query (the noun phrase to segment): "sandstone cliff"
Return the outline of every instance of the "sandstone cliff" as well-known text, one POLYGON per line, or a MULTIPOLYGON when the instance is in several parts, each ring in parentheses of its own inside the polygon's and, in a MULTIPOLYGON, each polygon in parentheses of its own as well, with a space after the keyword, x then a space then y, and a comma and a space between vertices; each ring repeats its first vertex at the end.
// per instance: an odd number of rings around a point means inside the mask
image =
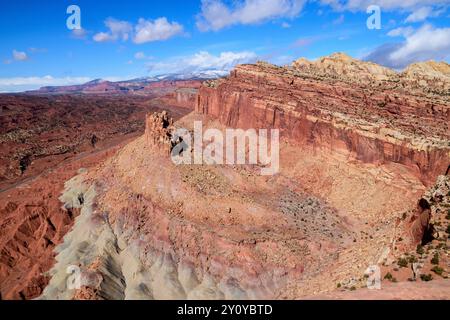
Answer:
POLYGON ((349 158, 375 164, 390 163, 402 164, 429 186, 434 183, 437 176, 446 172, 450 162, 450 105, 449 101, 450 91, 445 89, 448 84, 448 73, 429 83, 429 87, 423 88, 414 84, 446 72, 448 64, 433 64, 432 72, 422 72, 419 64, 408 68, 404 75, 400 75, 391 70, 371 63, 361 62, 341 54, 336 54, 311 63, 303 59, 294 62, 293 67, 278 67, 264 63, 237 66, 227 78, 207 83, 200 89, 196 111, 216 117, 227 126, 247 128, 280 128, 284 136, 301 145, 306 144, 343 154, 349 158))
MULTIPOLYGON (((68 182, 61 199, 69 209, 82 194, 84 200, 74 227, 57 250, 57 262, 50 273, 51 280, 41 299, 244 299, 301 298, 344 288, 365 286, 364 273, 368 266, 379 265, 387 268, 422 241, 437 209, 423 208, 419 202, 429 185, 434 184, 438 175, 446 173, 449 163, 449 101, 439 90, 427 90, 413 83, 410 87, 397 86, 388 79, 399 76, 392 71, 371 64, 359 63, 341 55, 335 55, 317 66, 309 66, 300 72, 298 66, 281 68, 265 63, 237 66, 227 78, 203 83, 197 98, 196 111, 173 123, 165 113, 147 116, 145 134, 129 144, 113 157, 95 169, 77 176, 68 182), (259 176, 260 165, 225 166, 175 165, 168 156, 172 131, 176 126, 192 130, 193 120, 202 120, 205 128, 224 130, 228 127, 255 128, 280 128, 282 135, 280 154, 280 173, 270 177, 259 176), (68 288, 67 267, 79 267, 84 280, 80 289, 68 288), (346 77, 334 77, 329 74, 349 70, 346 77), (366 75, 359 84, 355 78, 361 71, 366 75), (316 74, 323 64, 327 70, 325 75, 316 74), (373 73, 379 82, 372 84, 373 73), (335 65, 327 60, 339 59, 335 65)), ((440 179, 447 186, 448 176, 440 179)))

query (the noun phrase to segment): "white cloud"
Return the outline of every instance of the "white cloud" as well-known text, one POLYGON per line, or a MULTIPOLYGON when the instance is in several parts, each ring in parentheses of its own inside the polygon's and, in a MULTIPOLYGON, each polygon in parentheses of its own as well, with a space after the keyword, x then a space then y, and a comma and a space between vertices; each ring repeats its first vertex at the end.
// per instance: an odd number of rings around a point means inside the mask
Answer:
POLYGON ((137 52, 136 54, 135 52, 134 58, 139 60, 147 58, 146 57, 146 56, 144 52, 137 52))
POLYGON ((166 40, 170 38, 183 32, 183 26, 176 22, 170 22, 164 17, 151 21, 152 20, 139 19, 138 23, 135 27, 135 35, 133 41, 138 44, 155 41, 166 40))
POLYGON ((28 55, 24 52, 18 51, 14 49, 12 53, 13 59, 16 61, 23 61, 28 60, 28 55))
POLYGON ((85 39, 88 33, 86 29, 80 28, 82 29, 73 29, 71 32, 71 34, 72 38, 79 39, 85 39))
POLYGON ((398 9, 405 10, 414 10, 420 7, 446 4, 450 3, 450 0, 319 0, 324 5, 330 5, 333 9, 341 11, 343 10, 360 11, 364 11, 371 5, 377 5, 386 10, 394 10, 398 9))
POLYGON ((450 28, 434 28, 430 25, 424 25, 415 33, 410 35, 406 38, 406 42, 402 47, 390 54, 390 59, 397 63, 401 63, 405 61, 411 62, 417 60, 444 59, 450 55, 450 28))
POLYGON ((401 36, 406 37, 414 33, 414 28, 410 26, 406 27, 400 27, 392 30, 387 33, 388 36, 393 37, 397 37, 401 36))
POLYGON ((239 0, 234 2, 232 6, 228 6, 221 0, 202 0, 201 13, 197 15, 197 27, 202 31, 212 30, 216 31, 232 25, 241 24, 245 25, 261 23, 268 20, 280 18, 294 18, 300 13, 306 0, 239 0))
POLYGON ((94 35, 93 39, 97 42, 115 41, 120 40, 125 41, 129 39, 129 36, 132 30, 132 26, 129 22, 117 20, 112 18, 108 18, 105 22, 105 24, 109 30, 108 32, 100 32, 94 35))
POLYGON ((342 13, 337 19, 333 20, 333 24, 335 25, 339 25, 343 23, 344 23, 345 19, 345 17, 342 13))
POLYGON ((14 92, 37 89, 44 86, 53 86, 72 85, 85 83, 93 79, 86 77, 70 77, 56 78, 48 75, 41 77, 22 77, 4 78, 0 78, 0 92, 14 92))
POLYGON ((387 44, 377 48, 366 57, 366 60, 373 61, 393 68, 400 69, 414 62, 432 60, 444 60, 450 58, 450 28, 435 28, 428 24, 426 24, 417 30, 412 31, 408 28, 408 32, 402 32, 398 31, 398 35, 402 35, 405 39, 402 43, 387 44))
POLYGON ((191 56, 173 58, 165 61, 146 64, 151 72, 155 74, 160 73, 176 73, 199 72, 211 70, 230 71, 235 65, 239 64, 255 62, 257 60, 257 56, 255 53, 247 51, 239 52, 223 52, 218 55, 213 55, 206 51, 201 51, 191 56))
POLYGON ((126 41, 132 37, 134 43, 140 44, 155 41, 166 40, 174 36, 183 32, 183 26, 175 22, 169 22, 164 16, 153 21, 140 18, 135 26, 126 21, 122 21, 111 18, 108 18, 105 23, 109 30, 106 32, 99 32, 94 35, 93 40, 97 42, 117 41, 118 40, 126 41))
POLYGON ((146 55, 143 51, 139 51, 134 54, 134 59, 139 60, 152 60, 155 58, 152 56, 146 55))
POLYGON ((109 34, 104 32, 100 32, 96 34, 95 34, 93 38, 94 41, 99 42, 113 41, 113 37, 109 34))
POLYGON ((433 8, 428 6, 429 7, 422 7, 414 11, 406 18, 405 22, 410 23, 418 22, 426 20, 428 18, 436 17, 439 16, 442 11, 434 11, 433 8))
POLYGON ((286 29, 291 27, 291 25, 289 23, 285 22, 284 21, 281 25, 282 28, 286 28, 286 29))
POLYGON ((31 47, 28 49, 30 53, 46 53, 48 50, 45 48, 41 48, 31 47))

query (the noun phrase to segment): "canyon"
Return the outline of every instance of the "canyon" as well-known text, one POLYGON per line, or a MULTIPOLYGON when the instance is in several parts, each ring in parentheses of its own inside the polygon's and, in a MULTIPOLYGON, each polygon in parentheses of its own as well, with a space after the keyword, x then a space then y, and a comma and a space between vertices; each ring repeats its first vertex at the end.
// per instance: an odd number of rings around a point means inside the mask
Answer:
MULTIPOLYGON (((9 190, 10 200, 0 200, 3 222, 17 232, 2 242, 2 257, 0 286, 3 298, 80 299, 310 299, 370 298, 448 299, 450 292, 448 277, 448 228, 450 212, 450 66, 445 63, 428 62, 412 65, 401 73, 338 53, 312 62, 301 58, 289 66, 281 67, 262 62, 236 66, 227 77, 204 81, 196 87, 188 85, 170 89, 156 99, 158 108, 137 119, 145 126, 145 131, 123 140, 91 164, 77 163, 53 184, 50 223, 41 222, 47 216, 25 211, 20 223, 15 220, 15 191, 27 196, 26 190, 9 190), (170 158, 172 132, 178 128, 193 130, 194 121, 201 121, 204 127, 224 131, 228 128, 280 129, 280 171, 272 176, 260 176, 262 165, 175 165, 170 158), (371 266, 380 266, 383 289, 376 293, 366 292, 366 269, 371 266), (46 248, 47 259, 18 264, 11 257, 29 255, 24 248, 31 245, 46 248), (72 265, 81 270, 82 287, 68 288, 69 269, 72 265), (15 272, 29 265, 34 265, 33 277, 27 275, 15 282, 15 272), (40 233, 34 239, 23 235, 40 233), (28 291, 17 290, 25 284, 28 291)), ((153 83, 153 89, 168 85, 153 83)))
POLYGON ((61 209, 62 205, 58 198, 64 187, 64 182, 82 170, 93 167, 114 154, 118 149, 144 132, 145 126, 145 114, 168 109, 172 118, 178 119, 194 107, 196 90, 200 85, 200 81, 171 81, 159 83, 148 89, 145 94, 133 95, 92 93, 86 94, 70 92, 72 88, 58 87, 59 93, 47 94, 42 91, 25 94, 0 94, 0 224, 2 231, 0 238, 0 299, 34 299, 41 294, 49 279, 45 273, 54 265, 54 248, 71 228, 74 220, 80 211, 61 209), (178 90, 183 94, 180 100, 178 90))

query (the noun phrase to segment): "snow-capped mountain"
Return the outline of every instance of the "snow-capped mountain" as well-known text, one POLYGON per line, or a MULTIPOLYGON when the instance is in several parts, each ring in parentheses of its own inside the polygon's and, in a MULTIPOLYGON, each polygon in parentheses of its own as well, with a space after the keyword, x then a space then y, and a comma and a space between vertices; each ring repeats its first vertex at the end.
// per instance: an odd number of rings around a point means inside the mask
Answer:
POLYGON ((43 87, 35 91, 31 91, 31 93, 102 93, 106 92, 117 93, 144 91, 145 92, 147 86, 157 82, 176 81, 188 81, 193 80, 198 81, 214 79, 229 75, 229 71, 223 70, 204 70, 202 71, 197 71, 181 73, 162 74, 160 75, 136 78, 128 80, 115 82, 109 81, 102 79, 96 79, 83 84, 67 86, 55 86, 43 87))

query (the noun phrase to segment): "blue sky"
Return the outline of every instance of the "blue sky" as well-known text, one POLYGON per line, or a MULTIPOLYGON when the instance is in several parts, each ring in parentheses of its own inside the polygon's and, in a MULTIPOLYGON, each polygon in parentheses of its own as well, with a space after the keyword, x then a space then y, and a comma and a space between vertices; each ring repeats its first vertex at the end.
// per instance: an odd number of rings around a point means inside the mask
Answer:
POLYGON ((116 80, 166 73, 217 69, 228 70, 237 63, 252 62, 259 59, 278 64, 287 64, 300 57, 314 59, 339 51, 345 52, 353 57, 371 60, 396 69, 401 69, 411 62, 435 59, 449 61, 450 54, 450 0, 232 0, 136 1, 73 0, 69 1, 34 0, 18 1, 2 2, 0 13, 0 92, 33 89, 45 85, 61 85, 85 82, 97 78, 116 80), (81 11, 81 30, 69 30, 65 22, 70 15, 65 12, 69 5, 77 5, 81 11), (381 10, 381 29, 369 29, 366 23, 370 15, 366 11, 370 5, 378 5, 381 10))

